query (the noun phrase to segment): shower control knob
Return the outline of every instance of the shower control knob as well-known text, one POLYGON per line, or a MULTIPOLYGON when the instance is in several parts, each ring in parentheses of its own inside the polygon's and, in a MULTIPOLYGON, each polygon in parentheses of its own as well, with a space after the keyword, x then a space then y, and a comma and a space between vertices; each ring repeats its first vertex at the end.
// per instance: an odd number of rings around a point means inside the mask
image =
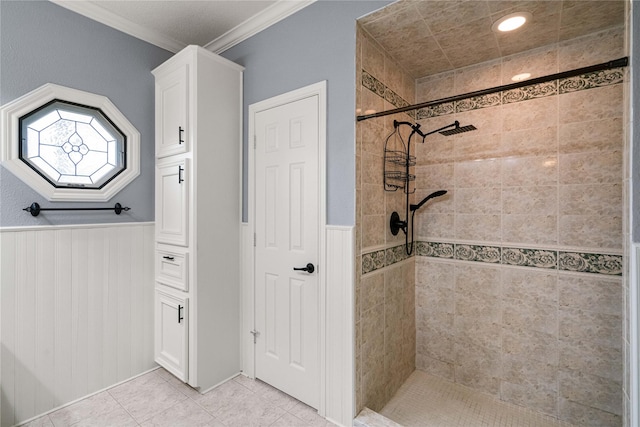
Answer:
POLYGON ((312 263, 308 263, 305 267, 299 268, 295 268, 294 266, 293 270, 298 271, 304 271, 308 273, 313 273, 315 270, 315 268, 313 264, 312 263))

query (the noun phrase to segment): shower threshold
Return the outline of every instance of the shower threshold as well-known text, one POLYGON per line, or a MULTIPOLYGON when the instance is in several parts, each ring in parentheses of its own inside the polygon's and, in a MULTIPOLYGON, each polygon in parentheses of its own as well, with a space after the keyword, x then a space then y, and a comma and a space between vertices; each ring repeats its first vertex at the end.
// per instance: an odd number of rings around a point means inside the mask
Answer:
POLYGON ((526 408, 504 402, 462 385, 453 383, 416 369, 382 410, 378 414, 366 408, 358 415, 353 426, 366 427, 480 427, 576 427, 571 424, 526 408))

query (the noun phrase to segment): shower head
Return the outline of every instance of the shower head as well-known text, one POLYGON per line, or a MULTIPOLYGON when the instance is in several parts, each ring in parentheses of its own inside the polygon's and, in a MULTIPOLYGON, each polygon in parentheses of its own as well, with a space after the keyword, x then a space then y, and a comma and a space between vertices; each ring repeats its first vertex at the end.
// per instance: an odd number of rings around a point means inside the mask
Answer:
POLYGON ((444 136, 448 136, 475 130, 477 129, 475 126, 471 125, 464 126, 460 126, 460 123, 456 120, 453 125, 450 125, 455 127, 453 129, 445 130, 438 132, 444 136))
POLYGON ((432 198, 439 197, 444 195, 448 192, 445 190, 440 190, 430 194, 426 197, 419 203, 414 205, 415 204, 410 204, 410 209, 412 212, 417 210, 421 207, 429 200, 432 198))

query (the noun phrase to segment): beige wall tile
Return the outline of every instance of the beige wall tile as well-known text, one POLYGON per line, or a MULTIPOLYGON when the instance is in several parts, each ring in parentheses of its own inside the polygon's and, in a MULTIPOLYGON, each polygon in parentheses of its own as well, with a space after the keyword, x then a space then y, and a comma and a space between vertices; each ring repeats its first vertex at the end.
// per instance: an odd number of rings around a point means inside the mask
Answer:
MULTIPOLYGON (((598 120, 617 117, 621 117, 623 113, 623 98, 622 85, 613 85, 603 87, 563 94, 558 96, 559 112, 558 120, 560 124, 598 120)), ((555 99, 556 97, 549 97, 555 99)))
POLYGON ((502 210, 503 214, 554 215, 558 211, 557 186, 524 186, 522 187, 510 187, 502 189, 502 210))
POLYGON ((589 215, 562 215, 559 219, 558 244, 565 246, 588 248, 605 251, 622 249, 622 220, 620 217, 589 215))
POLYGON ((485 187, 483 188, 460 188, 455 191, 455 212, 462 214, 492 214, 501 212, 502 196, 500 188, 485 187))
POLYGON ((557 392, 551 389, 545 385, 539 386, 528 384, 516 384, 506 381, 502 381, 500 393, 501 400, 520 406, 529 408, 553 416, 557 416, 557 392))
POLYGON ((440 377, 450 381, 455 381, 454 368, 453 364, 434 359, 419 352, 416 356, 416 368, 426 372, 440 377))
POLYGON ((417 257, 416 262, 416 286, 418 289, 423 287, 444 288, 453 289, 455 284, 454 273, 455 263, 451 262, 435 261, 425 257, 417 257))
POLYGON ((589 427, 617 427, 622 425, 622 417, 618 415, 591 407, 587 404, 582 404, 570 401, 561 397, 559 400, 559 418, 574 425, 589 427))
POLYGON ((419 103, 436 100, 448 97, 455 93, 455 77, 454 72, 449 72, 447 73, 443 73, 438 75, 434 78, 429 77, 416 80, 416 102, 419 103))
POLYGON ((362 242, 363 251, 370 247, 384 244, 385 240, 385 231, 388 226, 388 220, 382 215, 363 215, 362 224, 363 233, 362 242))
MULTIPOLYGON (((619 117, 612 117, 599 120, 561 124, 559 130, 558 148, 560 153, 592 152, 603 151, 622 151, 623 147, 623 130, 622 119, 619 117)), ((591 155, 597 156, 596 152, 591 155)))
POLYGON ((622 348, 622 343, 620 338, 622 335, 622 320, 620 315, 601 314, 590 311, 571 309, 560 309, 558 316, 559 321, 558 328, 559 340, 584 340, 591 343, 615 348, 622 348))
POLYGON ((362 201, 362 212, 368 215, 383 215, 386 213, 385 198, 385 193, 381 185, 377 184, 363 184, 362 193, 367 195, 362 201))
POLYGON ((595 344, 587 340, 575 339, 564 339, 559 341, 559 368, 563 370, 573 370, 586 373, 618 382, 622 383, 623 377, 623 350, 619 347, 612 347, 595 344))
POLYGON ((452 364, 455 362, 454 353, 453 354, 454 339, 453 334, 446 331, 442 331, 429 328, 425 328, 418 331, 416 339, 417 349, 417 353, 442 362, 452 364))
POLYGON ((598 184, 596 185, 560 185, 559 190, 560 209, 559 212, 562 215, 588 215, 605 216, 609 215, 613 216, 621 214, 622 208, 622 184, 598 184))
POLYGON ((468 343, 461 343, 457 342, 454 346, 454 353, 456 358, 456 362, 454 366, 455 376, 455 381, 462 384, 482 391, 495 396, 499 396, 500 388, 501 364, 499 350, 491 350, 473 345, 468 343))
POLYGON ((501 181, 501 162, 497 159, 486 159, 479 161, 473 161, 459 162, 455 164, 455 188, 476 187, 496 187, 500 185, 501 181))
POLYGON ((559 392, 562 397, 573 402, 579 403, 618 415, 622 414, 622 395, 621 384, 618 382, 581 372, 569 370, 560 370, 558 378, 559 388, 559 392))
POLYGON ((560 67, 559 71, 565 71, 598 64, 622 57, 626 55, 624 48, 624 27, 619 27, 614 29, 604 31, 575 40, 572 40, 560 43, 558 51, 558 56, 560 67))
POLYGON ((558 72, 558 61, 557 48, 554 46, 548 46, 521 54, 513 55, 502 60, 502 84, 509 84, 513 83, 512 77, 519 74, 527 72, 531 74, 531 78, 539 77, 554 74, 558 72))
POLYGON ((444 189, 452 187, 454 183, 454 163, 444 163, 442 164, 436 164, 420 166, 416 166, 416 185, 418 189, 433 188, 442 188, 444 189))
POLYGON ((513 157, 502 158, 502 183, 503 187, 509 187, 551 185, 556 185, 558 180, 557 169, 558 165, 557 156, 552 156, 513 157))
POLYGON ((466 264, 456 264, 455 269, 455 289, 456 293, 462 293, 470 295, 480 293, 495 296, 501 295, 501 271, 500 267, 496 266, 470 265, 466 264))
POLYGON ((416 214, 415 225, 416 229, 415 236, 418 240, 442 239, 447 240, 455 238, 455 223, 454 225, 455 216, 447 213, 436 213, 423 212, 416 214))
POLYGON ((559 305, 561 309, 573 309, 589 311, 605 314, 618 315, 622 314, 622 298, 623 292, 621 279, 604 279, 598 276, 592 277, 560 273, 558 277, 558 293, 559 305))
POLYGON ((558 275, 554 272, 539 271, 531 269, 503 268, 502 273, 502 297, 506 299, 519 300, 525 303, 535 303, 549 305, 558 305, 558 275))
POLYGON ((362 306, 364 310, 368 310, 384 303, 384 272, 377 272, 366 276, 362 279, 360 287, 361 290, 362 306))
POLYGON ((578 153, 559 155, 559 182, 562 184, 586 184, 599 183, 597 184, 609 183, 620 184, 622 180, 622 152, 618 151, 610 151, 612 152, 589 153, 578 153))
POLYGON ((500 241, 502 237, 501 228, 501 215, 476 215, 458 214, 455 219, 456 223, 456 239, 486 242, 496 242, 500 241))
POLYGON ((511 330, 522 330, 526 329, 540 332, 554 336, 558 334, 558 312, 557 305, 551 305, 527 302, 515 299, 503 299, 504 310, 502 316, 502 321, 505 327, 511 330))
POLYGON ((548 127, 543 123, 534 124, 535 128, 521 129, 517 129, 509 131, 502 131, 501 136, 502 154, 505 158, 511 156, 544 155, 556 155, 558 146, 557 126, 552 122, 548 127))
POLYGON ((385 55, 382 49, 365 33, 364 34, 362 45, 362 67, 368 72, 379 80, 383 80, 385 69, 385 55))
POLYGON ((502 241, 510 244, 523 246, 534 245, 556 245, 558 241, 558 232, 557 227, 558 218, 554 215, 537 215, 515 214, 506 214, 502 216, 502 241))
POLYGON ((502 130, 508 132, 516 131, 526 129, 547 128, 557 126, 558 118, 558 97, 554 96, 548 97, 510 104, 503 106, 502 115, 502 130))
POLYGON ((527 358, 531 360, 540 361, 557 365, 559 356, 557 335, 553 335, 546 333, 533 330, 528 328, 524 329, 512 329, 506 328, 503 331, 502 344, 502 354, 506 357, 508 355, 521 358, 527 358))
MULTIPOLYGON (((470 133, 450 136, 454 141, 454 157, 457 162, 474 161, 485 159, 494 159, 502 157, 501 137, 499 133, 477 135, 470 133)), ((466 126, 466 122, 460 125, 466 126)))

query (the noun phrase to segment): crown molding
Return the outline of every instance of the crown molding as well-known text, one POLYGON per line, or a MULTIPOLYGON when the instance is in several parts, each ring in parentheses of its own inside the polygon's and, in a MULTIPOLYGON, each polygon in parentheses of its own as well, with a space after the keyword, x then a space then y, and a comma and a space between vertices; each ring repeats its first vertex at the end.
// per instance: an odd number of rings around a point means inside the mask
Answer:
POLYGON ((241 42, 291 15, 315 2, 317 0, 300 0, 292 1, 280 0, 260 13, 251 17, 212 41, 205 45, 204 48, 218 54, 223 52, 241 42))
POLYGON ((137 38, 174 53, 179 52, 187 45, 157 32, 141 26, 98 6, 91 2, 72 0, 49 0, 53 3, 91 19, 106 25, 137 38))

